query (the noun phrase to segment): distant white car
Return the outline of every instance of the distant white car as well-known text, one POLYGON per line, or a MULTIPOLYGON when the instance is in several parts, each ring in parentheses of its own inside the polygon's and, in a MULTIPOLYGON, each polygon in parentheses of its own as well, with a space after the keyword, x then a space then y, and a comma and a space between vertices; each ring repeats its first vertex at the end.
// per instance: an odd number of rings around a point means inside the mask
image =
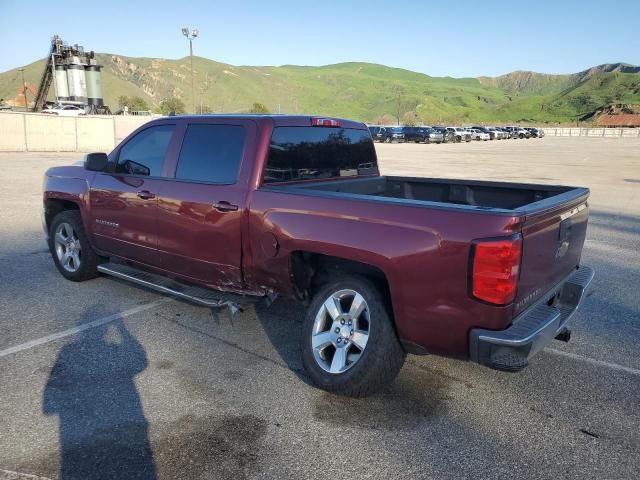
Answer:
POLYGON ((492 131, 494 134, 494 138, 497 140, 508 138, 508 137, 505 132, 502 131, 502 130, 495 127, 488 127, 488 130, 492 131))
POLYGON ((447 127, 445 130, 454 136, 454 141, 459 143, 463 141, 470 142, 472 138, 471 134, 466 129, 458 127, 447 127))
POLYGON ((489 134, 476 129, 469 129, 467 130, 471 133, 472 139, 479 141, 481 140, 486 141, 490 140, 490 136, 489 134))
POLYGON ((74 105, 67 105, 63 106, 56 106, 43 110, 43 113, 51 114, 55 115, 73 117, 73 116, 86 115, 86 113, 84 109, 74 105))

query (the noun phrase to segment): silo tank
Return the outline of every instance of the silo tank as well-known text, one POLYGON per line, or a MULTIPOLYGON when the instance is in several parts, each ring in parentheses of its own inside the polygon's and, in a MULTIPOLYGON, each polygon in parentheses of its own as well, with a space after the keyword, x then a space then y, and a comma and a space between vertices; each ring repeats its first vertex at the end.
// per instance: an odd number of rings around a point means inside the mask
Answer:
POLYGON ((85 69, 86 85, 88 104, 98 107, 102 107, 104 104, 103 100, 102 87, 101 73, 100 69, 103 68, 99 65, 88 65, 85 69))
POLYGON ((69 93, 69 99, 72 101, 81 102, 85 104, 87 103, 87 95, 85 75, 85 67, 79 61, 77 57, 73 57, 71 61, 67 66, 67 77, 69 93))
POLYGON ((62 101, 69 100, 69 90, 67 82, 67 70, 66 65, 55 65, 55 80, 56 98, 58 101, 62 101))

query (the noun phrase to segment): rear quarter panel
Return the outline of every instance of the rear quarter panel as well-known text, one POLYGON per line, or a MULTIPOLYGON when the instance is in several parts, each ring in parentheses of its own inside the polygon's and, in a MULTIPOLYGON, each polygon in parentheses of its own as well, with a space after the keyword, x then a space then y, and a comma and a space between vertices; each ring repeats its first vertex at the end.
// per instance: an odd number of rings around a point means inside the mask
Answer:
POLYGON ((470 245, 472 239, 512 234, 519 228, 520 218, 469 211, 397 205, 361 200, 319 197, 260 189, 255 191, 251 202, 249 227, 250 233, 249 252, 252 267, 246 271, 248 281, 264 288, 291 294, 289 259, 293 251, 307 251, 357 261, 377 267, 385 273, 389 284, 396 328, 401 339, 442 355, 465 357, 467 353, 468 331, 475 327, 499 329, 510 323, 512 307, 497 307, 484 304, 470 298, 468 294, 468 276, 470 245), (279 247, 274 248, 274 239, 279 247))

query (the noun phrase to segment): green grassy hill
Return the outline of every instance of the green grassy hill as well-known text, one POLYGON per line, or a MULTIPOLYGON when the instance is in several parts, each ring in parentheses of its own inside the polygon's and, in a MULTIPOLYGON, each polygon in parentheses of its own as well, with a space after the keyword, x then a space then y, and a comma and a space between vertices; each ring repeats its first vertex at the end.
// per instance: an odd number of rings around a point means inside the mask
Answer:
MULTIPOLYGON (((484 122, 490 123, 525 122, 573 123, 587 113, 611 103, 640 103, 640 68, 622 64, 603 65, 571 75, 549 75, 530 72, 515 72, 498 77, 462 78, 436 77, 388 66, 358 62, 312 67, 287 65, 279 67, 233 66, 194 56, 196 105, 204 104, 215 112, 246 112, 254 102, 264 103, 272 112, 303 113, 349 117, 366 121, 390 121, 406 112, 414 112, 420 121, 426 123, 461 123, 484 122)), ((140 96, 155 108, 165 97, 177 97, 183 100, 190 112, 193 108, 189 57, 176 60, 127 57, 109 54, 98 54, 98 62, 103 65, 103 88, 106 103, 116 110, 119 95, 140 96)), ((0 74, 0 98, 13 99, 21 81, 19 71, 12 70, 0 74)), ((25 67, 25 79, 37 86, 45 61, 39 61, 25 67)))

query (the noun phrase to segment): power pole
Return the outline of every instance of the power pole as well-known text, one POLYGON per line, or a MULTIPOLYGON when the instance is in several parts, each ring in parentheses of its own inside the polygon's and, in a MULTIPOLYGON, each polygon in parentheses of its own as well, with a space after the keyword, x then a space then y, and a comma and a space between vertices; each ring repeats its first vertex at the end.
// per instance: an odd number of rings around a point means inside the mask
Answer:
POLYGON ((196 29, 194 29, 190 32, 188 27, 182 28, 183 35, 189 40, 190 50, 190 56, 191 78, 191 84, 193 107, 193 113, 196 114, 197 112, 197 104, 195 96, 195 83, 193 63, 193 40, 199 35, 199 31, 196 29))
POLYGON ((193 48, 192 44, 193 40, 192 38, 189 38, 190 50, 190 56, 191 78, 191 85, 193 104, 193 109, 194 113, 198 113, 196 111, 196 101, 195 97, 194 80, 193 56, 193 48))
POLYGON ((21 72, 22 78, 23 93, 25 104, 25 112, 28 111, 27 86, 24 77, 24 68, 20 68, 19 71, 21 72))

